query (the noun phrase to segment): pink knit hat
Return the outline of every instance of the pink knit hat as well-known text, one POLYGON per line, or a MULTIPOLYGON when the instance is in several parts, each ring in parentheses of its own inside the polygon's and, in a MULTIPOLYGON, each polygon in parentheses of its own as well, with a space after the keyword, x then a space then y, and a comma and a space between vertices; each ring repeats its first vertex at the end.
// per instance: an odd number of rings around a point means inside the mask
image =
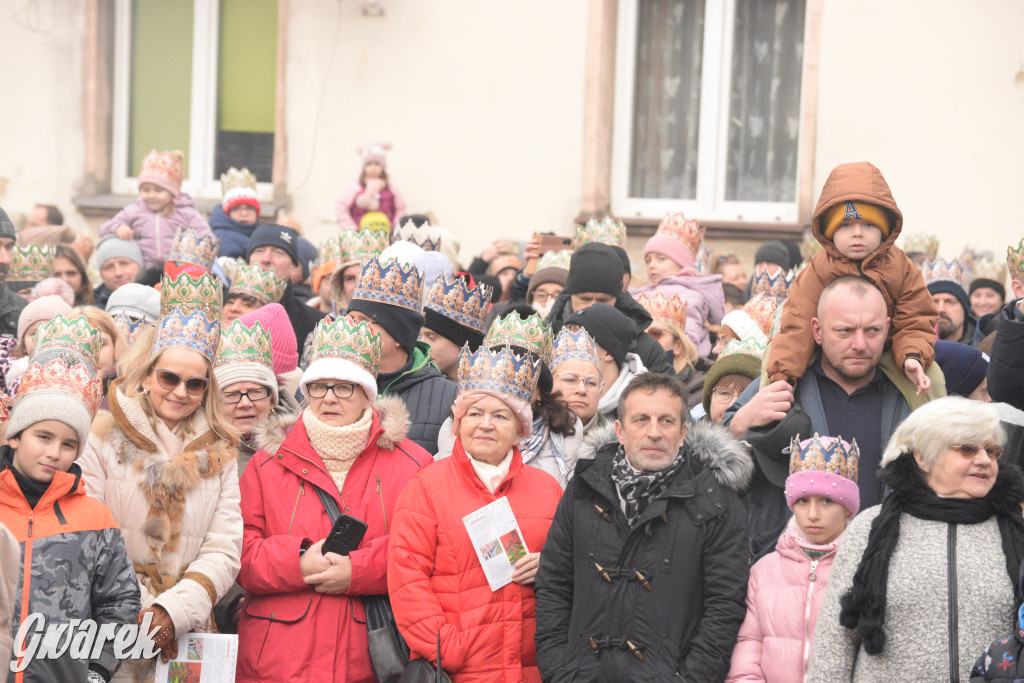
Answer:
POLYGON ((240 317, 239 321, 247 327, 252 327, 254 322, 259 322, 269 332, 271 339, 274 374, 279 376, 295 370, 298 363, 298 357, 295 333, 286 311, 280 303, 271 303, 240 317))
POLYGON ((58 314, 66 314, 72 309, 60 295, 46 295, 38 298, 27 304, 20 314, 18 320, 17 334, 19 344, 22 340, 27 331, 34 323, 51 320, 58 314))
POLYGON ((372 162, 378 163, 382 168, 386 168, 386 154, 391 148, 390 142, 372 142, 357 149, 361 156, 363 166, 372 162))
POLYGON ((648 241, 645 247, 644 254, 655 253, 663 254, 683 268, 692 268, 703 239, 704 231, 696 220, 686 219, 682 212, 676 212, 666 215, 660 223, 656 232, 648 241))
POLYGON ((63 299, 70 306, 74 306, 75 292, 69 284, 60 278, 54 277, 49 277, 39 282, 31 291, 32 300, 51 295, 56 295, 63 299))
POLYGON ((797 500, 807 496, 827 497, 844 506, 854 516, 859 510, 860 501, 857 480, 858 475, 859 451, 856 441, 849 443, 839 438, 815 434, 813 438, 800 441, 793 439, 790 448, 790 474, 785 483, 785 493, 788 506, 792 509, 797 500))

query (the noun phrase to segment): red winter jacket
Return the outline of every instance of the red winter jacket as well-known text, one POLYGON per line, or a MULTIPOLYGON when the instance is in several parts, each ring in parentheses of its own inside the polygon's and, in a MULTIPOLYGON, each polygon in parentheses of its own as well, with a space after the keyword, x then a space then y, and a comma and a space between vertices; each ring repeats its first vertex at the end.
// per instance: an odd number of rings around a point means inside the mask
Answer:
POLYGON ((364 610, 359 595, 386 594, 388 532, 398 496, 421 467, 432 460, 424 450, 404 437, 408 428, 408 414, 400 399, 379 399, 375 406, 370 438, 345 479, 342 496, 310 443, 301 416, 282 443, 281 435, 289 425, 278 423, 260 439, 261 450, 252 457, 240 480, 244 537, 239 583, 248 591, 238 629, 240 645, 236 681, 301 682, 376 682, 369 659, 364 610), (369 528, 358 548, 351 553, 352 579, 347 595, 322 595, 304 582, 299 563, 299 549, 304 540, 315 542, 326 537, 332 526, 314 485, 332 494, 341 510, 367 523, 369 528))
POLYGON ((397 622, 414 656, 436 660, 436 638, 440 629, 443 668, 459 683, 540 682, 536 661, 535 634, 535 601, 533 587, 511 583, 492 593, 461 518, 501 497, 507 497, 530 553, 541 552, 563 490, 555 479, 538 468, 525 466, 516 446, 509 473, 492 494, 477 477, 459 439, 451 455, 425 468, 414 478, 398 501, 390 543, 388 585, 397 622))

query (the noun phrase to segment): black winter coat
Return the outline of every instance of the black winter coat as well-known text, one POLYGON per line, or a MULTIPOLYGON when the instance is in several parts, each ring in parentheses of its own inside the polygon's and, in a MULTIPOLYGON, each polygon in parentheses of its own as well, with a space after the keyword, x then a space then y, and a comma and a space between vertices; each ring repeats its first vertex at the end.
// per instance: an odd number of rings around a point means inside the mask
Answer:
POLYGON ((443 375, 429 359, 429 347, 424 351, 425 344, 418 343, 413 355, 412 368, 384 387, 378 386, 379 394, 397 396, 401 397, 409 412, 410 418, 410 425, 407 437, 432 455, 438 453, 437 438, 441 426, 450 415, 457 391, 457 384, 443 375))
POLYGON ((746 614, 745 600, 749 573, 746 512, 737 492, 746 486, 753 466, 751 458, 725 429, 708 423, 691 424, 683 445, 686 463, 663 496, 649 504, 632 529, 628 529, 610 473, 618 442, 605 443, 593 460, 580 460, 561 501, 541 555, 536 581, 537 659, 543 681, 698 681, 705 683, 725 680, 739 628, 746 614))
POLYGON ((1018 300, 1014 300, 1005 306, 998 315, 997 333, 992 346, 991 358, 987 373, 988 391, 993 401, 1007 403, 1020 410, 1024 410, 1024 316, 1017 305, 1018 300))
POLYGON ((1024 680, 1024 663, 1020 660, 1024 652, 1024 630, 1018 628, 1017 633, 1012 636, 996 641, 990 645, 988 649, 978 657, 971 671, 970 683, 1013 683, 1024 680))
MULTIPOLYGON (((26 299, 12 291, 6 286, 0 284, 0 337, 17 337, 17 332, 18 320, 22 311, 28 303, 26 299)), ((109 289, 107 295, 109 298, 109 289)))
POLYGON ((308 297, 303 298, 304 293, 301 289, 297 290, 297 285, 289 283, 286 288, 280 303, 285 309, 296 336, 297 349, 302 351, 307 336, 311 334, 317 323, 328 315, 310 306, 305 303, 308 297))

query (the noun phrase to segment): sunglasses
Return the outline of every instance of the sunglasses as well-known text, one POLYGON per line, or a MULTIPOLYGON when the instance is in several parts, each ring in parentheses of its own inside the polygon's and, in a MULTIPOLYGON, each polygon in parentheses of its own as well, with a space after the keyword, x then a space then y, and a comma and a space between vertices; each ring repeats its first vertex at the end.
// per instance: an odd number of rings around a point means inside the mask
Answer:
POLYGON ((965 458, 972 458, 983 448, 991 459, 996 460, 1000 458, 1004 451, 1003 447, 994 444, 990 444, 985 446, 981 446, 970 444, 962 444, 960 445, 951 445, 950 448, 959 451, 965 458))
POLYGON ((168 370, 157 368, 156 373, 157 381, 162 388, 168 391, 172 391, 184 380, 186 393, 192 396, 199 396, 203 395, 208 384, 208 379, 204 377, 192 377, 184 379, 178 374, 168 370))

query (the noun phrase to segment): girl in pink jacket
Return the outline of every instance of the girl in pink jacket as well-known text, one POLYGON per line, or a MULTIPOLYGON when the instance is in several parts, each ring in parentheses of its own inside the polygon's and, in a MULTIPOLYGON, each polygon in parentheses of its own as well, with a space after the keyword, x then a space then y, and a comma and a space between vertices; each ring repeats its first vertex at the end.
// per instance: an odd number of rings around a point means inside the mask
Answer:
POLYGON ((856 482, 859 452, 855 441, 851 444, 838 438, 816 436, 791 445, 790 475, 784 485, 787 502, 794 515, 789 525, 777 542, 776 551, 758 561, 751 570, 747 600, 748 610, 733 653, 727 682, 754 681, 797 683, 805 680, 814 630, 834 558, 843 532, 848 522, 859 510, 859 490, 856 482))

